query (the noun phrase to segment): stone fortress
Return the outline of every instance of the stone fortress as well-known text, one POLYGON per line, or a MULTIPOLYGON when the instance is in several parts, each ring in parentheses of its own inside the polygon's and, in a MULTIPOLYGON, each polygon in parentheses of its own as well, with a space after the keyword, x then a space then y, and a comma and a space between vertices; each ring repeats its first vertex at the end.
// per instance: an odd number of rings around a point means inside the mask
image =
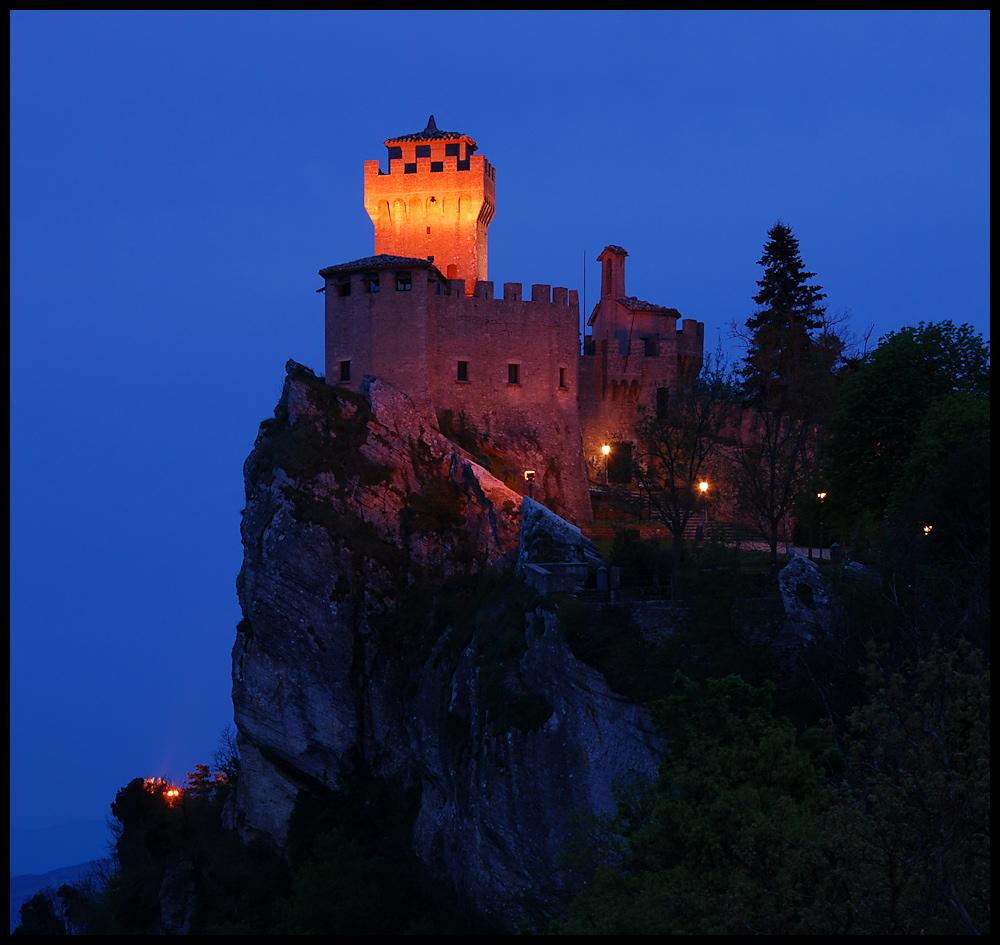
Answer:
POLYGON ((471 431, 501 460, 507 484, 528 491, 522 470, 534 469, 533 496, 579 525, 592 519, 590 490, 628 468, 640 405, 653 412, 667 400, 670 388, 698 373, 703 359, 704 323, 680 318, 679 311, 625 295, 625 249, 611 244, 602 251, 601 297, 591 313, 581 349, 578 291, 543 284, 533 285, 526 300, 520 283, 505 283, 499 299, 487 277, 487 231, 495 211, 495 170, 468 135, 438 130, 432 115, 424 131, 388 139, 388 173, 375 161, 365 161, 365 206, 375 226, 375 255, 324 268, 326 380, 357 391, 366 375, 376 375, 399 389, 445 426, 471 431))

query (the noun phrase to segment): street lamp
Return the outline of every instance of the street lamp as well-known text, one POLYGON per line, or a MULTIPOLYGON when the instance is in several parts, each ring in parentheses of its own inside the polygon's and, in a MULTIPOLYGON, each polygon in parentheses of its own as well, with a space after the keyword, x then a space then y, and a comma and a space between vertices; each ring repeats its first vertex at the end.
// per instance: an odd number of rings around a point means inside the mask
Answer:
POLYGON ((699 487, 703 500, 703 523, 707 530, 707 500, 708 482, 703 480, 704 481, 699 482, 699 487))
POLYGON ((604 470, 605 484, 608 485, 608 457, 611 451, 610 445, 605 444, 600 448, 604 458, 604 470))
POLYGON ((524 479, 528 482, 529 498, 532 498, 532 490, 533 484, 536 474, 535 470, 524 470, 524 479))
POLYGON ((820 492, 816 494, 820 502, 820 522, 819 545, 819 557, 822 562, 823 556, 823 503, 827 495, 827 492, 820 492))

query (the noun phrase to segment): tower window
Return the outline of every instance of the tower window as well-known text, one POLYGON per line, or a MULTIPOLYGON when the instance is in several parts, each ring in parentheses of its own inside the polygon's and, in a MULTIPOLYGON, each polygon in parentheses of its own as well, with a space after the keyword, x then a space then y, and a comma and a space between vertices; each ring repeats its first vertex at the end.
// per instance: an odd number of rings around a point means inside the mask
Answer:
POLYGON ((339 362, 339 380, 342 382, 349 382, 351 379, 351 360, 343 360, 339 362))
POLYGON ((457 382, 469 382, 469 361, 458 360, 457 365, 457 382))
POLYGON ((567 380, 567 369, 564 367, 559 367, 559 389, 565 389, 568 387, 567 380))
POLYGON ((453 156, 458 157, 460 153, 460 145, 457 143, 452 143, 450 144, 446 144, 445 152, 446 156, 453 156))
POLYGON ((431 172, 443 172, 444 166, 443 162, 433 162, 432 160, 430 167, 431 172))
POLYGON ((516 363, 508 363, 508 385, 520 385, 521 381, 520 376, 520 364, 516 363))
POLYGON ((365 276, 363 281, 364 285, 364 291, 367 293, 377 293, 379 290, 379 273, 372 273, 365 276))
POLYGON ((417 174, 417 166, 416 162, 412 163, 404 163, 404 172, 407 174, 417 174))
POLYGON ((388 147, 388 157, 390 161, 397 159, 402 159, 402 148, 398 146, 388 147))
POLYGON ((412 277, 410 272, 398 272, 396 275, 396 291, 412 291, 412 277))
POLYGON ((657 339, 654 337, 643 337, 644 353, 644 357, 658 357, 657 343, 657 339))
POLYGON ((431 145, 417 145, 415 151, 416 158, 431 158, 431 145))
POLYGON ((337 285, 337 293, 338 297, 343 297, 350 296, 351 292, 351 283, 349 277, 346 281, 342 282, 337 285))

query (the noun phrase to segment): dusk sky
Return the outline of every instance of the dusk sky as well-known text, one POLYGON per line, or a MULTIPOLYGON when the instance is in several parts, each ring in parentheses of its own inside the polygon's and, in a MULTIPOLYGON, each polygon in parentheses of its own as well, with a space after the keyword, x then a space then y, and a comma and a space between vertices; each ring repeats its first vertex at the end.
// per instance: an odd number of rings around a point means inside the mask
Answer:
POLYGON ((854 333, 872 338, 920 321, 968 322, 989 339, 989 13, 419 13, 14 12, 11 22, 11 825, 22 829, 105 818, 117 790, 137 775, 178 778, 210 758, 232 717, 230 651, 235 637, 244 461, 279 396, 287 358, 323 368, 323 299, 318 269, 373 254, 373 227, 362 205, 363 161, 386 158, 385 139, 422 130, 432 112, 440 129, 468 133, 496 170, 497 212, 489 232, 489 279, 576 287, 593 306, 599 281, 598 254, 607 243, 627 248, 627 292, 706 323, 706 347, 733 347, 728 326, 751 315, 766 232, 778 219, 790 226, 831 312, 848 313, 854 333))

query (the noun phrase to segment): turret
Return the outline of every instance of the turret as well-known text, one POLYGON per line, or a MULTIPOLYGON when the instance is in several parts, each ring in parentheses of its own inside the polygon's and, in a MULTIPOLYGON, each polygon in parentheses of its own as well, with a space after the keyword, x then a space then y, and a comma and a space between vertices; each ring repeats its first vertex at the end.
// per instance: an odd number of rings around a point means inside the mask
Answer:
POLYGON ((365 207, 375 226, 375 254, 428 259, 450 279, 465 279, 466 294, 472 296, 476 282, 488 281, 487 231, 495 211, 495 169, 476 150, 476 143, 466 134, 438 130, 432 114, 424 131, 385 140, 388 151, 388 173, 382 172, 378 161, 365 161, 365 207))

